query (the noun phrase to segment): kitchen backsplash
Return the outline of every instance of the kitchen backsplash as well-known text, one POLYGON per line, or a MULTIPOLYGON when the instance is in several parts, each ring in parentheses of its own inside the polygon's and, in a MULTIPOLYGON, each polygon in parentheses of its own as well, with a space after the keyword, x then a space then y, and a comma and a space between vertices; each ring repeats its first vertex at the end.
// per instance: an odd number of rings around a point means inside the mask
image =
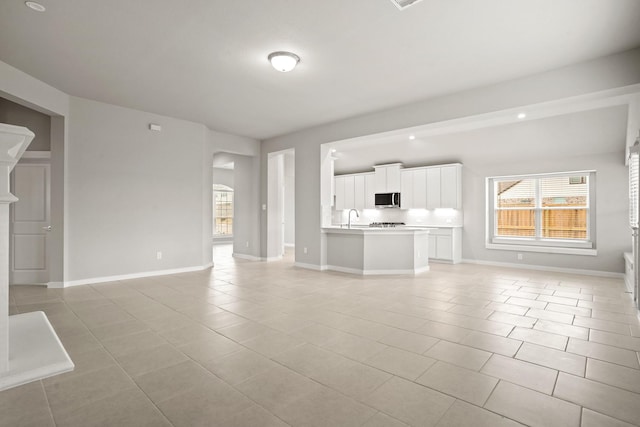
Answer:
MULTIPOLYGON (((373 222, 403 222, 408 225, 421 226, 463 226, 463 211, 452 209, 436 209, 432 210, 418 209, 413 209, 409 210, 389 208, 390 209, 366 209, 359 212, 360 216, 358 219, 354 213, 352 213, 351 224, 367 225, 373 222)), ((338 211, 332 210, 332 225, 344 224, 348 222, 348 210, 338 211)))

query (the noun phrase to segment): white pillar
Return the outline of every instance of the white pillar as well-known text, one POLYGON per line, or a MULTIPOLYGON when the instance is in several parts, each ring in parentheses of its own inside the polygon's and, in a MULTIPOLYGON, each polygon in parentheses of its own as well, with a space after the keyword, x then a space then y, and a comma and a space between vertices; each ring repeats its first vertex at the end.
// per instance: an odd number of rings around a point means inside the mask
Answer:
POLYGON ((9 300, 9 205, 18 199, 10 193, 10 183, 9 174, 35 135, 26 128, 4 124, 0 123, 0 374, 9 371, 9 314, 8 310, 9 300))

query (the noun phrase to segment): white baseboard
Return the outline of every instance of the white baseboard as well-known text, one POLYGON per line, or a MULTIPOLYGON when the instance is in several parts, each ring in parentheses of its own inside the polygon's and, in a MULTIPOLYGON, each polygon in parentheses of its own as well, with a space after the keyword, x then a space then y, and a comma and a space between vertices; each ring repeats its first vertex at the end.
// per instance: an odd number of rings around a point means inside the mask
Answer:
POLYGON ((295 262, 293 266, 297 267, 318 271, 323 271, 327 270, 327 266, 325 265, 319 265, 304 263, 299 262, 295 262))
POLYGON ((627 291, 628 292, 632 294, 633 294, 634 290, 633 289, 633 285, 628 279, 625 274, 624 282, 625 280, 625 287, 627 291))
POLYGON ((429 270, 429 266, 424 267, 417 269, 391 270, 383 270, 359 269, 343 267, 339 266, 327 265, 326 268, 328 270, 341 272, 345 273, 361 275, 365 276, 372 275, 412 275, 421 273, 429 270))
POLYGON ((605 271, 591 270, 571 268, 556 267, 537 265, 511 263, 487 261, 481 260, 463 259, 462 263, 482 265, 502 267, 521 269, 562 273, 585 275, 599 277, 620 278, 624 278, 624 273, 609 272, 605 271))
MULTIPOLYGON (((152 271, 120 275, 114 276, 98 277, 86 279, 67 281, 65 281, 63 286, 64 288, 89 284, 102 283, 124 280, 167 275, 191 272, 201 271, 213 266, 212 262, 205 265, 182 268, 152 271)), ((51 282, 57 284, 58 282, 51 282)))
POLYGON ((48 282, 47 284, 47 288, 57 289, 60 288, 64 288, 64 282, 48 282))
POLYGON ((247 260, 256 261, 260 261, 261 259, 262 258, 250 255, 237 253, 233 253, 232 256, 235 258, 243 259, 247 260))

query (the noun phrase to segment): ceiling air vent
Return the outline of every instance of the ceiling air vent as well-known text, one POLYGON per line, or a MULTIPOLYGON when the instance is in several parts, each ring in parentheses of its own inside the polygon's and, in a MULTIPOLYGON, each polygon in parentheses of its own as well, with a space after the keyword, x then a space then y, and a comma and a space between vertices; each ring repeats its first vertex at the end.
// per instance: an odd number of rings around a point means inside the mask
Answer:
POLYGON ((423 0, 391 0, 391 1, 398 9, 402 10, 419 2, 423 0))

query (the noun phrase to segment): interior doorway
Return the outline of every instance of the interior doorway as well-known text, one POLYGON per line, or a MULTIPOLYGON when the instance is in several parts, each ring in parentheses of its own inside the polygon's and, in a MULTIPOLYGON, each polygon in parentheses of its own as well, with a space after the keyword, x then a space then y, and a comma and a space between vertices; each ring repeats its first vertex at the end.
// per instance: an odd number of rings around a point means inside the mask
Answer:
POLYGON ((13 285, 28 284, 39 284, 51 287, 62 287, 64 282, 64 201, 64 160, 65 118, 38 107, 22 105, 19 100, 10 100, 0 97, 0 122, 25 127, 36 135, 13 170, 10 179, 10 190, 19 200, 10 206, 9 283, 13 285))
POLYGON ((286 253, 292 253, 295 245, 295 149, 291 149, 268 154, 267 213, 267 261, 283 259, 286 253))

